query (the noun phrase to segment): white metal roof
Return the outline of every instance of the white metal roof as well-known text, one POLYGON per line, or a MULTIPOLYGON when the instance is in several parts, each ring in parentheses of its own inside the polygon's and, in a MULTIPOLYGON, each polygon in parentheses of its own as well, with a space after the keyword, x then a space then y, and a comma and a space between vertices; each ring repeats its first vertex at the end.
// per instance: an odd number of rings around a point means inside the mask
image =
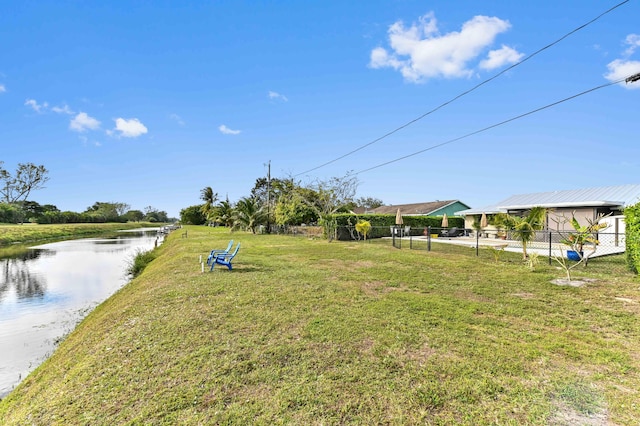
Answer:
POLYGON ((592 206, 618 206, 622 207, 640 202, 640 185, 637 184, 633 185, 626 185, 588 188, 573 190, 565 190, 527 194, 514 195, 498 203, 496 205, 502 209, 518 209, 529 208, 537 206, 548 207, 569 207, 592 206))
POLYGON ((470 215, 486 213, 496 213, 501 211, 529 209, 536 206, 547 207, 592 207, 599 206, 624 207, 640 202, 640 184, 630 184, 626 185, 588 188, 573 190, 565 190, 515 195, 490 206, 465 210, 455 214, 470 215))

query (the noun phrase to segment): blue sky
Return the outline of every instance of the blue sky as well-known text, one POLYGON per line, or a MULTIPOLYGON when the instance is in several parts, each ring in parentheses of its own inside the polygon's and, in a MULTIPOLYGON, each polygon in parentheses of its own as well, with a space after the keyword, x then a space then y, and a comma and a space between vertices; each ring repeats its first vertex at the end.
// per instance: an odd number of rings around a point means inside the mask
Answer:
POLYGON ((0 39, 4 48, 0 61, 0 160, 9 171, 22 161, 43 165, 49 170, 50 182, 29 198, 43 204, 52 203, 62 210, 83 211, 97 201, 129 203, 134 210, 152 206, 177 217, 181 208, 200 203, 199 191, 207 185, 233 202, 249 194, 257 178, 266 176, 269 160, 272 178, 294 176, 304 184, 356 171, 360 183, 357 196, 381 198, 387 205, 457 198, 474 208, 490 204, 514 194, 640 182, 639 105, 640 83, 609 86, 529 116, 437 148, 429 148, 640 71, 640 2, 631 0, 577 32, 452 103, 389 136, 339 160, 330 162, 383 136, 502 71, 615 6, 621 1, 388 1, 215 1, 156 1, 122 2, 36 1, 4 2, 0 5, 0 39), (421 154, 380 167, 375 166, 424 150, 421 154))

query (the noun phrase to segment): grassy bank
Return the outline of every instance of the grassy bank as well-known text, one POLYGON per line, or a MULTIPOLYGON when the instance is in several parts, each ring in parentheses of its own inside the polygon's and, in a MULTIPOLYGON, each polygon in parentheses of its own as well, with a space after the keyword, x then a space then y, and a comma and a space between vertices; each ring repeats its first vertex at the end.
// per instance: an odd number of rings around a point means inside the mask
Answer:
POLYGON ((450 247, 448 251, 397 250, 380 241, 364 243, 332 242, 280 236, 257 236, 204 227, 189 227, 186 240, 176 231, 157 250, 157 256, 136 279, 91 313, 47 361, 0 404, 0 424, 87 424, 96 425, 129 424, 509 424, 638 424, 640 419, 640 287, 636 277, 626 272, 622 256, 594 260, 580 276, 597 279, 583 288, 561 287, 549 283, 563 272, 542 263, 532 272, 522 265, 518 253, 504 253, 499 263, 487 251, 479 258, 468 255, 468 248, 450 247), (224 248, 230 238, 243 242, 232 272, 224 268, 202 274, 197 259, 213 248, 224 248))
POLYGON ((147 226, 160 226, 156 224, 144 223, 108 223, 104 224, 62 224, 48 225, 30 224, 16 225, 0 224, 0 248, 10 244, 21 244, 54 239, 61 239, 71 237, 80 237, 101 234, 106 232, 115 231, 123 229, 132 229, 147 226))

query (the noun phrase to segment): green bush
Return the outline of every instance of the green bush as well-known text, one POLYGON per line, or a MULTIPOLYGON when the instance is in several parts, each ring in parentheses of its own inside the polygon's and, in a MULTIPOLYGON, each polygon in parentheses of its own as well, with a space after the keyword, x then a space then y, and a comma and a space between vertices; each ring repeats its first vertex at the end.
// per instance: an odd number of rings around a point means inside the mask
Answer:
POLYGON ((148 251, 138 251, 129 264, 127 271, 132 277, 138 276, 146 267, 150 263, 156 258, 156 253, 152 250, 148 251))
POLYGON ((7 203, 0 203, 0 223, 19 223, 20 213, 19 209, 15 206, 7 203))
POLYGON ((637 274, 640 269, 640 203, 637 204, 624 209, 626 229, 626 252, 627 262, 630 270, 637 274))
MULTIPOLYGON (((353 238, 352 235, 355 231, 355 226, 359 220, 366 220, 371 223, 371 229, 367 235, 367 239, 386 237, 390 236, 390 227, 395 225, 395 215, 370 214, 362 215, 344 213, 331 215, 337 225, 337 240, 349 240, 353 238)), ((403 216, 403 226, 411 226, 410 236, 424 235, 425 228, 431 227, 441 229, 442 216, 403 216)), ((464 228, 464 218, 460 217, 448 217, 449 228, 453 227, 464 228)))

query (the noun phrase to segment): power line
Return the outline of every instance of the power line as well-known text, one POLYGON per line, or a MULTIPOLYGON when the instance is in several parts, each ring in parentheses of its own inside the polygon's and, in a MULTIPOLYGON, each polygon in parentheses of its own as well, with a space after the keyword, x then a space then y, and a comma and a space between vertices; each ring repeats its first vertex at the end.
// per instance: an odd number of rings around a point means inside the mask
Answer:
MULTIPOLYGON (((607 87, 623 82, 633 77, 631 76, 612 82, 595 87, 571 96, 544 106, 519 115, 500 122, 481 129, 464 135, 429 147, 413 153, 388 161, 366 169, 361 170, 355 173, 355 175, 363 173, 391 164, 423 153, 461 140, 497 127, 552 107, 592 92, 607 87)), ((640 75, 639 73, 635 75, 640 75)))
POLYGON ((532 58, 547 49, 557 44, 566 38, 591 24, 624 4, 630 1, 626 0, 618 4, 603 12, 594 18, 569 32, 553 42, 541 48, 523 59, 467 90, 427 112, 378 138, 334 159, 293 176, 299 176, 316 170, 340 160, 376 143, 394 134, 433 113, 472 92, 532 58))

